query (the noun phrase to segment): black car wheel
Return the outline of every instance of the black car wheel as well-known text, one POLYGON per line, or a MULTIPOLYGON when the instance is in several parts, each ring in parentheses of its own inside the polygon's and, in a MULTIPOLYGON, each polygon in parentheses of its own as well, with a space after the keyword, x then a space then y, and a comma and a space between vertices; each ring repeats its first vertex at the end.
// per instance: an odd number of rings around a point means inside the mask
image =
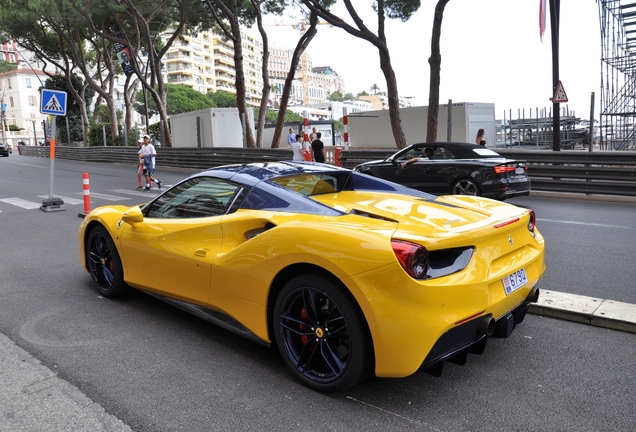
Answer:
POLYGON ((86 246, 86 260, 88 269, 99 293, 105 297, 114 297, 123 293, 128 288, 123 279, 123 270, 120 258, 111 237, 103 226, 98 226, 91 231, 86 246))
POLYGON ((479 187, 472 179, 466 178, 464 179, 460 179, 456 181, 453 185, 451 190, 451 194, 458 195, 466 195, 479 196, 479 187))
POLYGON ((350 387, 365 379, 373 369, 374 361, 371 339, 362 313, 352 297, 332 281, 317 275, 307 275, 297 277, 286 284, 277 298, 273 315, 275 339, 281 354, 294 375, 304 384, 315 390, 326 392, 340 391, 350 387))

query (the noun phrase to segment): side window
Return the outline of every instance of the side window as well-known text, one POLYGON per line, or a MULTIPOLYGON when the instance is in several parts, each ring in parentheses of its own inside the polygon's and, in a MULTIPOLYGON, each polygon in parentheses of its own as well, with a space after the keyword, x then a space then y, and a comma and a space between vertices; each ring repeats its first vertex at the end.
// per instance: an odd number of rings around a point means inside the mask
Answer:
POLYGON ((445 159, 456 159, 451 151, 447 149, 442 147, 438 147, 435 151, 433 158, 434 159, 440 159, 438 160, 445 159))
POLYGON ((227 213, 242 187, 233 183, 224 180, 208 177, 198 177, 186 181, 171 189, 151 203, 143 212, 148 217, 175 219, 219 216, 227 213))

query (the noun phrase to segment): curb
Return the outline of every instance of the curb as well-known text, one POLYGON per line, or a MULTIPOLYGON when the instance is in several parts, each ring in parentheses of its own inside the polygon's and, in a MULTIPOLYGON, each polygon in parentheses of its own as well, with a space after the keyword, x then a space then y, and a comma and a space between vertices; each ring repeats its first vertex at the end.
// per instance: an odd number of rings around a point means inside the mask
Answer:
POLYGON ((541 290, 539 301, 530 305, 529 312, 533 314, 581 323, 589 325, 622 331, 636 333, 636 305, 597 298, 546 290, 541 290))

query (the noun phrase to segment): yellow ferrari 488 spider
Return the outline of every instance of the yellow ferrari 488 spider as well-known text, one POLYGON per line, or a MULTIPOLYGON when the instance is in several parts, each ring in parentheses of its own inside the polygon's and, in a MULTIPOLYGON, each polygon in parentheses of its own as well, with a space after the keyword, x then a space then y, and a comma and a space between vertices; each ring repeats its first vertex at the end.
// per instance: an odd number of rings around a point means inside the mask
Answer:
POLYGON ((488 337, 507 337, 524 318, 530 303, 538 300, 538 283, 544 271, 544 240, 535 226, 535 212, 486 198, 467 196, 438 197, 364 174, 323 164, 287 162, 223 166, 189 176, 142 206, 104 206, 91 211, 83 220, 78 235, 81 262, 92 278, 101 296, 116 297, 131 287, 149 293, 239 334, 277 347, 293 375, 312 389, 327 392, 345 389, 370 376, 405 377, 421 370, 440 375, 444 361, 464 364, 469 353, 483 353, 488 337))

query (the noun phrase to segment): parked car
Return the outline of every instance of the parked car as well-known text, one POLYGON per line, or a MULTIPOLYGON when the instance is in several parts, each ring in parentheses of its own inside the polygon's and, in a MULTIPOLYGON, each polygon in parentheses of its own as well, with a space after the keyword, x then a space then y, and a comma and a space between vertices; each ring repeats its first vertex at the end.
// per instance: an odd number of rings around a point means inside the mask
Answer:
POLYGON ((218 167, 189 176, 142 206, 110 205, 94 209, 83 220, 78 233, 80 259, 101 296, 116 297, 133 287, 256 341, 276 346, 293 375, 309 388, 327 392, 345 389, 372 375, 383 377, 405 377, 419 370, 440 374, 445 360, 464 363, 468 353, 483 353, 488 337, 508 337, 525 316, 530 303, 539 299, 538 283, 544 271, 544 240, 535 226, 535 214, 531 210, 478 197, 458 196, 437 197, 363 174, 330 165, 300 162, 268 162, 218 167))
POLYGON ((506 158, 493 150, 476 144, 435 142, 414 144, 401 150, 384 160, 368 162, 356 166, 354 170, 423 191, 439 195, 452 194, 482 196, 502 200, 511 197, 529 195, 531 188, 531 182, 527 175, 528 165, 525 161, 506 158), (417 161, 402 167, 403 163, 414 157, 423 157, 426 148, 433 151, 431 159, 417 161))
POLYGON ((4 157, 8 157, 11 152, 11 148, 9 144, 5 142, 1 143, 0 144, 0 155, 2 155, 4 157))

